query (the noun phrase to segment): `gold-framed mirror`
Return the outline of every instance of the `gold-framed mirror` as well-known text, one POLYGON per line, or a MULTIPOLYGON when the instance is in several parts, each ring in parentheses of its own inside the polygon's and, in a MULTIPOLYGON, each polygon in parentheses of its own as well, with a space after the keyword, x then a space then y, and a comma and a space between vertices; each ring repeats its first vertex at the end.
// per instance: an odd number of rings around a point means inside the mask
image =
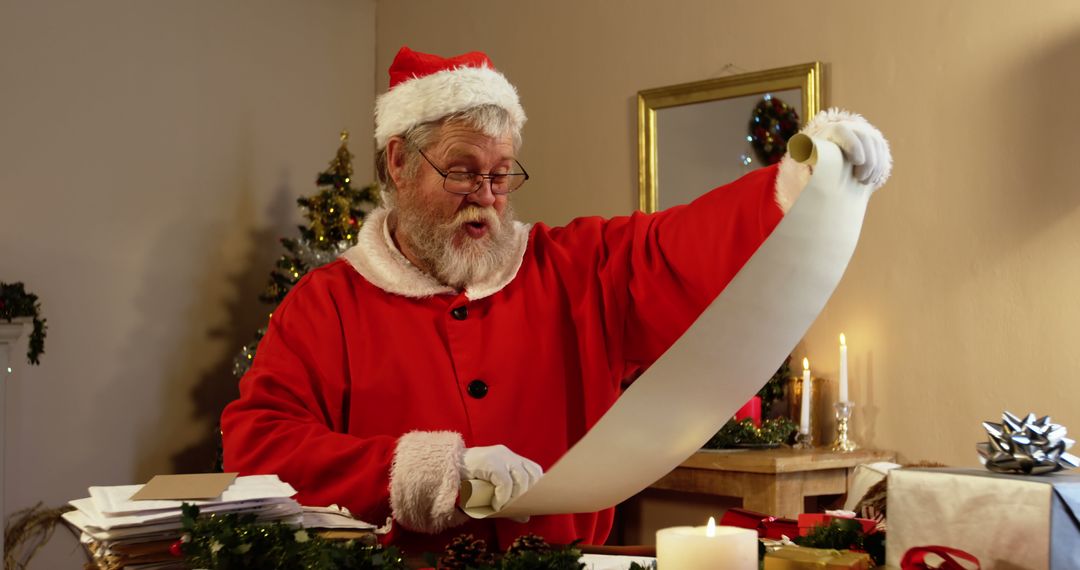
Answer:
POLYGON ((822 69, 819 61, 797 65, 645 90, 638 92, 639 208, 645 212, 652 212, 688 202, 717 186, 734 180, 750 170, 764 166, 771 157, 761 156, 760 136, 751 136, 750 125, 755 116, 755 109, 764 100, 782 102, 786 107, 775 107, 795 110, 799 128, 820 110, 822 103, 822 69))

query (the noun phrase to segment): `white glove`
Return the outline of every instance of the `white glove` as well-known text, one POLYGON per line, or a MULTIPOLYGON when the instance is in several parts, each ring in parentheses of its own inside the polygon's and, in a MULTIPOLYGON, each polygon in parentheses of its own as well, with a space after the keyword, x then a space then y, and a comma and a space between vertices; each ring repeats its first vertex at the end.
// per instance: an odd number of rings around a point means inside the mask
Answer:
POLYGON ((536 463, 515 453, 503 445, 469 448, 464 451, 461 479, 478 479, 490 482, 495 487, 492 508, 497 511, 514 499, 520 496, 539 480, 543 473, 542 468, 536 463))
POLYGON ((892 161, 889 144, 879 130, 871 125, 860 115, 833 108, 819 113, 804 131, 826 139, 838 145, 848 161, 854 166, 853 175, 860 182, 871 185, 875 189, 883 185, 891 173, 892 161))

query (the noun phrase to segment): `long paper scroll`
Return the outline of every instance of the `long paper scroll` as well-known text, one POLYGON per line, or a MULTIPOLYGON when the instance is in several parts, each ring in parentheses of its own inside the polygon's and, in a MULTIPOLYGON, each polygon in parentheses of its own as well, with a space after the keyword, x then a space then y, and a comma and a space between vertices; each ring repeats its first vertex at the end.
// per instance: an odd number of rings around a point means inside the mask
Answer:
POLYGON ((810 327, 836 287, 854 251, 871 189, 853 180, 851 169, 833 143, 799 134, 789 142, 789 153, 798 161, 815 165, 810 181, 786 216, 718 297, 677 342, 637 379, 600 421, 529 490, 496 513, 490 506, 494 488, 487 481, 473 480, 462 484, 461 502, 466 513, 475 518, 590 512, 606 509, 645 489, 699 449, 762 386, 810 327))

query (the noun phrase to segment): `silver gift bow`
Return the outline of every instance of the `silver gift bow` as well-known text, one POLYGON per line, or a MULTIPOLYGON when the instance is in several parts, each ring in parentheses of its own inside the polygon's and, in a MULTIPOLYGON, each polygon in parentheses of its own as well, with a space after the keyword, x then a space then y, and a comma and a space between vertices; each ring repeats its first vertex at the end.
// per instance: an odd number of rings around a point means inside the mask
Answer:
POLYGON ((1049 415, 1038 419, 1032 412, 1022 419, 1006 410, 1002 416, 1002 423, 983 422, 983 426, 989 435, 988 442, 976 444, 981 463, 993 472, 1039 475, 1080 466, 1080 458, 1066 452, 1076 442, 1066 436, 1067 430, 1064 426, 1052 423, 1049 415))

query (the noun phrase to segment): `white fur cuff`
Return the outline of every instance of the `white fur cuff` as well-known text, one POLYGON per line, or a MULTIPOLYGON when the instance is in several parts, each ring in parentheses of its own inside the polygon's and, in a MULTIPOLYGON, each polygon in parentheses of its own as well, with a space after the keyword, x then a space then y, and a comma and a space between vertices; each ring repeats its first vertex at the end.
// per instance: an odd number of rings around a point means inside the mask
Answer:
MULTIPOLYGON (((836 108, 830 108, 819 112, 800 132, 810 136, 822 136, 830 125, 846 122, 853 128, 869 133, 883 142, 886 153, 881 159, 885 161, 883 172, 876 180, 871 181, 875 189, 883 185, 891 173, 892 162, 888 142, 878 130, 859 114, 836 108)), ((785 154, 778 167, 775 199, 782 211, 786 213, 794 203, 809 180, 811 172, 809 166, 795 162, 789 155, 785 154)))
POLYGON ((456 505, 460 483, 459 479, 465 447, 461 435, 451 431, 431 432, 414 431, 404 435, 398 440, 390 473, 390 502, 393 518, 410 530, 434 534, 464 523, 469 517, 456 509, 456 505))
POLYGON ((785 153, 778 166, 775 194, 775 200, 782 212, 787 213, 809 181, 811 174, 810 168, 806 165, 796 162, 789 154, 785 153))
POLYGON ((873 138, 884 144, 884 156, 879 156, 878 160, 883 161, 883 168, 880 175, 869 182, 875 190, 885 184, 891 173, 892 164, 891 151, 888 141, 879 130, 867 121, 862 115, 834 107, 819 112, 800 132, 810 136, 827 136, 827 130, 829 126, 839 123, 847 123, 849 128, 869 134, 873 138))

